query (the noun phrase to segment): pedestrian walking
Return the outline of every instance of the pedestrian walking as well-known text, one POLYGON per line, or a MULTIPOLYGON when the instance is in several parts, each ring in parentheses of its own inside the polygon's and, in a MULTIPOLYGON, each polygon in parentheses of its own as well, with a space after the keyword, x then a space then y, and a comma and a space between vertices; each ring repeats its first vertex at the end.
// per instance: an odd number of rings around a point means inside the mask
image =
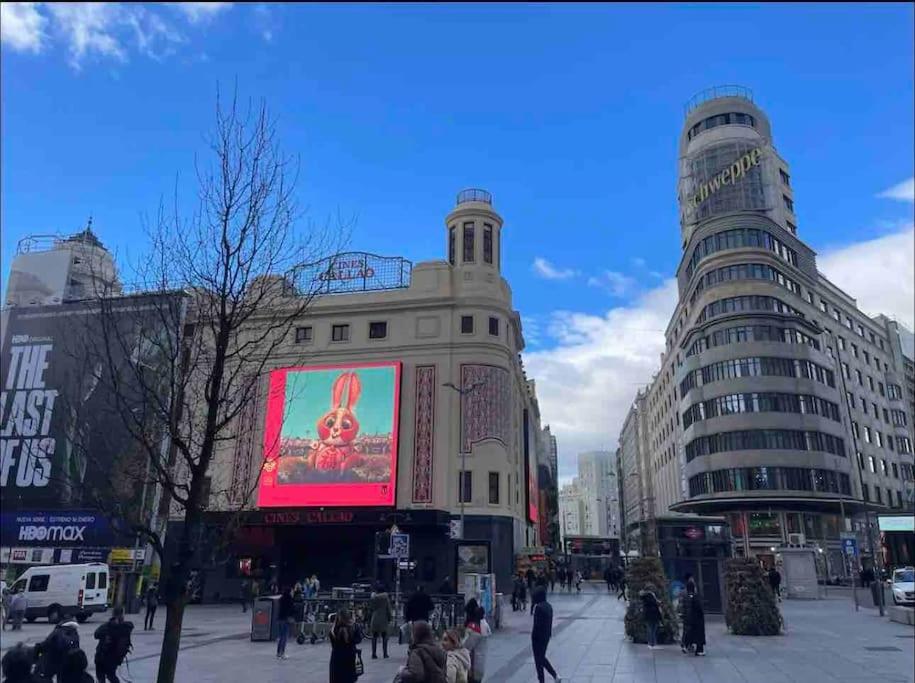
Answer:
POLYGON ((488 639, 492 632, 484 616, 484 610, 480 607, 475 599, 470 599, 465 607, 465 634, 463 645, 470 653, 471 659, 471 671, 468 683, 482 683, 485 673, 488 644, 488 639))
POLYGON ((12 592, 5 587, 2 592, 2 598, 0 598, 0 629, 6 630, 10 615, 10 607, 12 599, 12 592))
POLYGON ((394 610, 389 595, 380 583, 376 586, 376 590, 372 595, 369 602, 370 622, 370 628, 372 643, 372 658, 377 660, 377 641, 380 636, 382 643, 383 658, 388 658, 388 631, 394 615, 394 610))
POLYGON ((277 617, 278 627, 277 650, 276 654, 277 658, 284 660, 288 658, 285 653, 290 626, 294 621, 295 616, 294 611, 295 607, 291 589, 287 586, 283 591, 278 604, 278 612, 277 617))
POLYGON ((568 567, 566 576, 567 586, 567 591, 571 593, 573 583, 575 576, 575 572, 570 568, 568 567))
POLYGON ((144 618, 144 631, 153 630, 153 623, 155 614, 158 604, 158 590, 156 585, 151 585, 147 590, 144 597, 146 612, 144 618))
POLYGON ((20 588, 10 599, 10 612, 11 630, 21 630, 23 621, 28 605, 28 601, 24 589, 20 588))
POLYGON ((351 613, 346 609, 342 609, 336 614, 334 623, 328 636, 331 644, 330 672, 329 679, 330 683, 355 683, 357 679, 357 660, 361 665, 361 653, 355 646, 362 641, 363 635, 360 629, 354 625, 351 613))
POLYGON ((617 596, 617 600, 621 599, 626 600, 626 580, 625 573, 622 571, 619 577, 617 586, 618 590, 617 596))
POLYGON ((651 585, 647 585, 639 594, 641 602, 643 615, 646 624, 648 635, 648 645, 649 649, 654 649, 657 644, 657 635, 661 617, 660 605, 655 593, 655 588, 651 585))
POLYGON ((613 576, 613 572, 609 566, 603 571, 603 577, 607 587, 608 593, 612 591, 613 576))
POLYGON ((575 578, 575 583, 577 594, 581 593, 583 578, 581 571, 577 571, 575 578))
POLYGON ((768 582, 779 602, 781 601, 780 593, 781 575, 775 566, 772 566, 768 573, 768 582))
POLYGON ((88 673, 88 660, 84 651, 77 648, 69 651, 65 656, 60 677, 60 683, 95 683, 95 679, 88 673))
POLYGON ((470 652, 462 645, 460 637, 455 630, 447 630, 444 635, 442 641, 442 646, 446 654, 446 673, 447 683, 469 683, 469 678, 471 666, 471 659, 470 652))
POLYGON ((556 574, 555 570, 551 569, 548 573, 548 579, 550 588, 550 592, 553 593, 555 589, 556 578, 556 574))
POLYGON ((119 683, 119 679, 116 673, 118 668, 124 661, 132 648, 131 636, 134 626, 133 622, 124 619, 124 608, 119 606, 114 608, 112 618, 98 627, 93 636, 98 642, 94 658, 97 679, 99 683, 119 683))
POLYGON ((406 666, 400 670, 399 675, 401 683, 447 683, 447 657, 444 649, 434 641, 432 629, 427 621, 416 621, 412 627, 412 644, 409 650, 406 666))
POLYGON ((59 682, 65 657, 70 650, 79 648, 79 636, 76 622, 66 621, 55 626, 45 640, 35 646, 34 652, 37 662, 37 671, 45 680, 55 680, 59 682))
POLYGON ((249 598, 251 591, 250 582, 247 580, 243 580, 240 585, 239 592, 239 598, 243 609, 243 613, 247 613, 249 598))
POLYGON ((298 644, 304 644, 305 640, 304 630, 305 614, 305 590, 303 582, 297 582, 293 590, 294 634, 295 639, 298 644))
POLYGON ((544 683, 544 671, 548 672, 556 682, 561 680, 547 658, 546 653, 552 633, 553 610, 546 598, 546 591, 538 587, 532 595, 532 602, 534 606, 534 616, 531 634, 531 645, 538 683, 544 683))
POLYGON ((705 631, 704 612, 701 597, 698 593, 694 580, 688 580, 685 592, 681 597, 681 612, 683 623, 683 636, 681 642, 681 651, 688 654, 695 648, 695 656, 705 656, 705 631))

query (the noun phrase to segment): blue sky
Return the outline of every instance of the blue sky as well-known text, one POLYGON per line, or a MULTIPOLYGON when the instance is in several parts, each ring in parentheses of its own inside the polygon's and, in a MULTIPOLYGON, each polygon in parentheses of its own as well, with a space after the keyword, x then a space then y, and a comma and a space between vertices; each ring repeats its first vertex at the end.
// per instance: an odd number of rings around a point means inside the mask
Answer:
MULTIPOLYGON (((503 265, 530 338, 529 369, 544 368, 540 389, 545 409, 552 406, 554 363, 603 330, 614 315, 630 315, 630 339, 666 323, 639 317, 646 307, 657 313, 670 304, 666 283, 680 259, 676 190, 676 153, 685 100, 710 84, 737 83, 749 86, 771 118, 777 148, 791 165, 800 233, 816 250, 841 260, 844 250, 909 234, 913 207, 906 185, 896 191, 897 199, 877 196, 913 177, 913 5, 306 5, 142 6, 20 5, 2 4, 2 280, 18 239, 27 234, 77 231, 92 213, 98 235, 117 252, 139 249, 141 213, 151 214, 176 181, 190 199, 194 154, 204 154, 203 135, 211 124, 217 83, 229 88, 236 77, 243 96, 264 97, 277 118, 283 146, 303 160, 299 197, 317 222, 337 213, 356 218, 351 247, 418 260, 444 257, 444 218, 461 187, 486 187, 506 222, 503 265)), ((570 449, 613 444, 620 416, 614 402, 609 427, 580 439, 570 416, 554 418, 570 449)), ((594 398, 614 391, 629 401, 637 383, 609 380, 614 386, 594 387, 594 398)), ((656 356, 654 335, 638 342, 656 356)))

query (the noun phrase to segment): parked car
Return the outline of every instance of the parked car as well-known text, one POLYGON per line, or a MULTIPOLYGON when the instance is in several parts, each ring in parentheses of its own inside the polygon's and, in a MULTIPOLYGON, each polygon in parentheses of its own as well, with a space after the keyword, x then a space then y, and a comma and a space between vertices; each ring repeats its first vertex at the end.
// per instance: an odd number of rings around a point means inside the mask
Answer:
POLYGON ((13 584, 13 591, 24 590, 28 601, 24 618, 30 623, 41 617, 47 617, 50 623, 57 623, 69 616, 74 616, 79 623, 84 623, 92 613, 106 612, 108 605, 109 567, 102 563, 75 564, 29 567, 13 584))
POLYGON ((915 606, 915 568, 911 567, 895 569, 892 576, 891 587, 894 604, 915 606))

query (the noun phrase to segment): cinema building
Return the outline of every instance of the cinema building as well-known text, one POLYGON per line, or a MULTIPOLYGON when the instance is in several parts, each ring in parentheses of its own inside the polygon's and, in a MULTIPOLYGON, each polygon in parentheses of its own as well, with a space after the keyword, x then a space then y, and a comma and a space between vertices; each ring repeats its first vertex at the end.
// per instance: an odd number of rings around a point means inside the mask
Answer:
MULTIPOLYGON (((526 378, 520 355, 524 345, 519 313, 513 307, 510 286, 502 276, 503 222, 486 191, 461 191, 441 230, 443 259, 411 264, 407 260, 354 252, 337 256, 320 265, 321 291, 302 320, 298 321, 264 383, 260 398, 240 416, 236 441, 224 445, 211 471, 210 491, 230 491, 225 499, 210 498, 206 532, 197 547, 195 597, 208 601, 237 596, 242 579, 284 583, 316 573, 324 586, 346 586, 360 578, 390 578, 393 561, 377 559, 376 534, 395 525, 410 536, 409 574, 434 592, 444 579, 466 571, 493 571, 501 582, 507 581, 519 548, 539 545, 537 456, 543 436, 532 382, 526 378), (248 488, 257 492, 241 518, 234 513, 248 488), (225 546, 217 541, 237 516, 240 526, 225 546), (459 532, 462 508, 466 526, 459 532)), ((172 517, 169 531, 182 523, 180 517, 172 517)))
POLYGON ((858 534, 858 548, 867 549, 863 513, 896 513, 912 510, 913 458, 913 416, 903 388, 908 384, 905 356, 885 317, 872 318, 860 309, 853 297, 828 280, 817 268, 816 254, 803 239, 803 226, 798 220, 790 166, 777 150, 771 122, 746 88, 728 87, 702 93, 689 103, 679 142, 680 263, 676 273, 679 299, 666 332, 666 346, 659 371, 637 403, 638 439, 621 439, 624 459, 640 481, 624 489, 624 510, 646 508, 649 520, 674 514, 712 516, 716 530, 727 520, 735 554, 756 556, 766 563, 774 562, 777 548, 789 544, 818 548, 822 574, 845 576, 850 567, 840 546, 844 534, 858 534))

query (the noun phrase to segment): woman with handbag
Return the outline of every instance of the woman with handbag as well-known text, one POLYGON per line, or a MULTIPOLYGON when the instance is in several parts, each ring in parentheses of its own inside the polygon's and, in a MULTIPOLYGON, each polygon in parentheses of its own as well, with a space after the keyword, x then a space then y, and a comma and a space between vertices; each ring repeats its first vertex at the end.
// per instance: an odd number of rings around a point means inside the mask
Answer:
POLYGON ((361 653, 355 646, 362 640, 361 630, 353 625, 353 620, 349 610, 341 609, 336 615, 333 626, 329 634, 329 638, 331 645, 331 652, 329 676, 330 683, 355 683, 363 668, 361 653))

